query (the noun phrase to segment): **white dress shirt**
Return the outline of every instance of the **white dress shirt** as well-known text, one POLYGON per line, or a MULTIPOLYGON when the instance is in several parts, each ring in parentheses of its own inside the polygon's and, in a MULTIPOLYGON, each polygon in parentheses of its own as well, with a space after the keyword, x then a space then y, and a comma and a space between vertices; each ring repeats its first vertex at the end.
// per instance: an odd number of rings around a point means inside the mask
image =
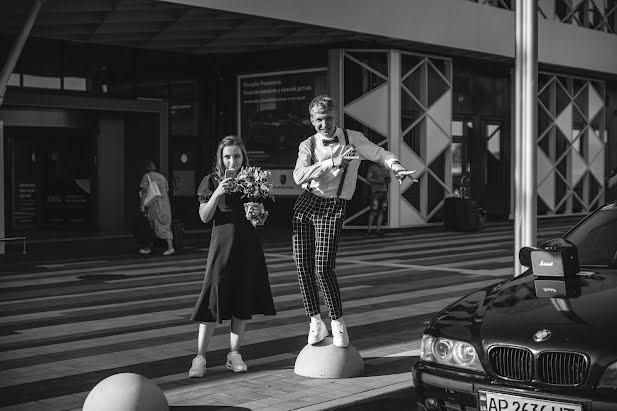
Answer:
MULTIPOLYGON (((338 143, 332 143, 327 146, 323 144, 324 137, 318 133, 300 143, 298 156, 293 175, 295 182, 318 196, 328 198, 336 197, 344 168, 334 167, 332 159, 339 156, 345 150, 343 129, 337 127, 335 135, 338 139, 338 143), (311 165, 311 138, 314 138, 314 163, 311 165)), ((355 146, 355 153, 361 159, 350 161, 345 178, 345 182, 339 197, 348 200, 352 198, 356 188, 358 169, 362 159, 380 163, 389 169, 393 169, 393 164, 399 162, 395 155, 381 147, 376 145, 369 140, 360 132, 347 129, 349 140, 346 144, 355 146)))

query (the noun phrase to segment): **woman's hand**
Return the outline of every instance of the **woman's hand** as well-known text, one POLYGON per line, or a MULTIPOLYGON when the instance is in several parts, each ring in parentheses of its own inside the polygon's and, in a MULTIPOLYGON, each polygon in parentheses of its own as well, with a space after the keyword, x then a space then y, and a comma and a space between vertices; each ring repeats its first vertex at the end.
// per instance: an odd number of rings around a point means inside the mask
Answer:
POLYGON ((226 178, 222 180, 221 180, 218 186, 214 192, 212 197, 216 197, 218 198, 225 194, 229 193, 232 188, 234 179, 230 178, 226 178))

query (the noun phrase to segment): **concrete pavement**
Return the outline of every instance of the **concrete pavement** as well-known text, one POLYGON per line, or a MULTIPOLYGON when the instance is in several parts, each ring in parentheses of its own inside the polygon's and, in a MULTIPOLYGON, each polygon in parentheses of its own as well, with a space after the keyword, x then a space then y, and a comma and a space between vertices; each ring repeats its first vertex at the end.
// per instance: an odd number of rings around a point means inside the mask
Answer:
MULTIPOLYGON (((257 316, 249 323, 241 352, 249 367, 249 373, 235 374, 224 368, 229 341, 229 322, 218 327, 209 350, 207 375, 200 379, 189 379, 186 375, 195 351, 196 325, 188 320, 201 286, 208 243, 208 231, 187 232, 186 247, 173 256, 150 255, 146 257, 134 254, 136 249, 130 236, 33 243, 28 256, 8 255, 0 263, 0 408, 10 410, 79 410, 90 390, 105 377, 122 372, 134 372, 152 379, 164 392, 172 409, 211 410, 217 409, 320 410, 340 408, 387 392, 412 389, 410 368, 417 359, 423 327, 437 311, 464 294, 511 276, 513 235, 511 223, 490 224, 477 234, 446 231, 440 226, 394 232, 385 237, 363 237, 360 232, 345 231, 338 252, 337 269, 351 341, 365 359, 366 375, 349 379, 313 379, 296 375, 293 371, 296 356, 305 345, 308 327, 297 284, 287 228, 266 228, 262 234, 278 316, 257 316)), ((539 239, 559 237, 575 219, 540 220, 539 239)))

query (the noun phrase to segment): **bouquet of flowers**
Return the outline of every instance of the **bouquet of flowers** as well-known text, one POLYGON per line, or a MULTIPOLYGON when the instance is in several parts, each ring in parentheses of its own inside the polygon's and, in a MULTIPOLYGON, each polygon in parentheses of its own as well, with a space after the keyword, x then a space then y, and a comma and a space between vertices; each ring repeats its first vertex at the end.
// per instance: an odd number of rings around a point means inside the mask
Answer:
POLYGON ((250 201, 244 204, 246 217, 254 226, 263 225, 268 215, 262 203, 264 199, 275 199, 271 193, 273 186, 271 180, 271 172, 268 170, 263 170, 259 167, 247 167, 240 170, 235 179, 235 184, 231 191, 233 192, 240 193, 242 198, 248 198, 250 201))

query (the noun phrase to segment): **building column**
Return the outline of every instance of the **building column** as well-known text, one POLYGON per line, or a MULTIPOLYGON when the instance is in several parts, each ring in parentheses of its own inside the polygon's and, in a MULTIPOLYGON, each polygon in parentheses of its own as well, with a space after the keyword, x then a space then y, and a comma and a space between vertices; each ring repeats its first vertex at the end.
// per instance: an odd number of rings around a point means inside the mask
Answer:
POLYGON ((516 0, 515 72, 515 113, 514 156, 514 180, 515 184, 514 193, 514 231, 515 236, 514 247, 514 258, 515 276, 521 274, 524 270, 519 261, 518 254, 521 247, 526 246, 536 246, 537 208, 537 142, 537 45, 538 41, 537 0, 516 0))
MULTIPOLYGON (((391 50, 389 53, 389 138, 389 151, 401 158, 401 123, 400 119, 401 107, 401 87, 400 83, 401 75, 401 55, 399 50, 391 50)), ((401 197, 401 186, 397 180, 392 178, 390 183, 389 190, 388 216, 389 228, 401 228, 401 209, 400 205, 401 197)))
MULTIPOLYGON (((3 121, 0 120, 0 182, 2 182, 0 190, 0 239, 6 236, 5 221, 5 188, 4 184, 5 178, 4 150, 4 136, 3 132, 4 130, 3 121)), ((0 254, 5 254, 5 242, 0 240, 0 254)))

